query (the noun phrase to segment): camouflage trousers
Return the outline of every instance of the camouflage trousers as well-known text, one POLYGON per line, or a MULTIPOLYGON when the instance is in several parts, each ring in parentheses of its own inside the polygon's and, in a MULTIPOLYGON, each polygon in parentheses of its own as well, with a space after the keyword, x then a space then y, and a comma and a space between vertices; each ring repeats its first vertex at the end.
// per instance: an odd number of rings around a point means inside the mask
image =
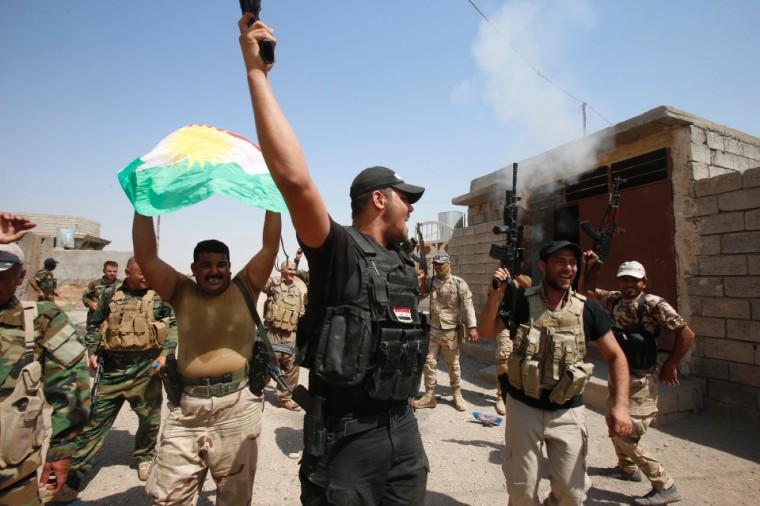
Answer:
MULTIPOLYGON (((512 353, 513 347, 513 343, 510 337, 508 329, 505 329, 496 336, 497 349, 495 355, 497 366, 497 370, 496 374, 497 378, 503 374, 507 374, 508 368, 507 366, 508 360, 512 353)), ((503 398, 503 393, 499 382, 497 380, 497 398, 503 398)))
MULTIPOLYGON (((293 389, 298 385, 299 379, 300 368, 295 365, 295 355, 290 355, 283 353, 276 352, 275 355, 283 374, 284 378, 293 389)), ((270 328, 268 335, 271 343, 283 344, 295 348, 296 344, 295 332, 288 331, 274 328, 270 328)), ((277 383, 276 390, 278 399, 282 401, 287 400, 292 398, 292 393, 286 390, 277 383)))
POLYGON ((41 453, 39 449, 34 452, 17 466, 9 468, 0 469, 0 506, 35 506, 41 504, 38 492, 38 476, 37 469, 41 461, 41 453))
MULTIPOLYGON (((618 466, 626 472, 633 475, 638 468, 649 479, 655 489, 671 488, 673 480, 643 442, 642 439, 657 412, 656 404, 659 386, 659 375, 655 372, 640 371, 632 370, 630 380, 630 412, 634 425, 635 436, 627 437, 615 436, 611 438, 618 460, 618 466)), ((608 398, 608 414, 612 399, 608 398)))
POLYGON ((151 467, 145 489, 154 505, 194 505, 209 470, 217 486, 216 505, 221 506, 249 505, 251 501, 258 456, 258 439, 261 429, 263 398, 254 396, 246 386, 239 391, 220 397, 203 398, 183 393, 179 407, 170 407, 161 435, 156 459, 151 467))
POLYGON ((426 390, 430 389, 434 389, 437 383, 436 372, 439 355, 443 350, 452 389, 456 388, 460 388, 461 380, 460 351, 455 329, 445 330, 431 328, 430 333, 430 340, 428 352, 423 370, 424 383, 426 390))
POLYGON ((112 353, 105 356, 103 373, 96 398, 91 407, 90 420, 76 440, 77 449, 73 455, 72 464, 67 482, 70 487, 79 490, 82 481, 91 468, 95 457, 102 447, 111 428, 124 402, 128 402, 138 418, 138 428, 135 436, 134 459, 137 464, 154 459, 161 418, 162 389, 159 376, 154 373, 153 364, 158 352, 147 355, 143 353, 112 353))

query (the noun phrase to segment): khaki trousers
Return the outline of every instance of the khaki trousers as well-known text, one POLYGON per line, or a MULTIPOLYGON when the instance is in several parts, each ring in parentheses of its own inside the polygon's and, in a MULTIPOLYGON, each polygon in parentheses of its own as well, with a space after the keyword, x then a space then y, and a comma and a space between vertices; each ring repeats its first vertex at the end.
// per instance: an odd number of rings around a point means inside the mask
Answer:
POLYGON ((263 400, 254 396, 247 387, 239 391, 222 397, 200 398, 183 393, 179 407, 171 407, 165 422, 159 443, 157 456, 151 468, 145 489, 154 505, 195 505, 208 471, 217 485, 217 505, 222 506, 246 505, 251 503, 258 453, 258 439, 261 429, 263 400))
POLYGON ((507 395, 506 408, 509 415, 506 419, 505 432, 505 451, 502 467, 506 480, 510 506, 536 506, 541 504, 538 495, 542 455, 542 450, 545 446, 549 464, 549 476, 551 491, 544 504, 565 506, 582 505, 591 484, 586 472, 586 458, 588 450, 588 434, 585 422, 585 409, 583 405, 565 410, 545 411, 531 407, 507 395))

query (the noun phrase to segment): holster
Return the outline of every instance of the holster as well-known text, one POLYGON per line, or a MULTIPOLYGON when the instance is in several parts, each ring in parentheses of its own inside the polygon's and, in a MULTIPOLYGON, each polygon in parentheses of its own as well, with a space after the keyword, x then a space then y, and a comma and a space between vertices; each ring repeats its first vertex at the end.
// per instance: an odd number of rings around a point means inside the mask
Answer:
POLYGON ((456 337, 458 344, 460 347, 466 342, 468 335, 467 328, 464 323, 459 323, 456 327, 456 337))
POLYGON ((161 371, 161 378, 168 400, 172 406, 179 406, 183 390, 183 386, 175 354, 169 354, 166 358, 165 364, 161 371))
POLYGON ((304 441, 304 453, 317 457, 324 455, 327 432, 325 412, 325 399, 321 396, 309 394, 303 386, 299 385, 293 392, 293 399, 306 410, 303 433, 304 441))

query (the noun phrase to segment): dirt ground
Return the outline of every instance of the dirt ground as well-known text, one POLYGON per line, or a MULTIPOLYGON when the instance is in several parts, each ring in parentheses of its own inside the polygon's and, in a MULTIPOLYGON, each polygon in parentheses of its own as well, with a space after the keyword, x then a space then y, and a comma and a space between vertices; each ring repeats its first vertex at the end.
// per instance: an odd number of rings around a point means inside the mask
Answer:
MULTIPOLYGON (((462 360, 464 396, 471 409, 466 412, 457 412, 452 406, 447 373, 439 367, 438 374, 440 401, 437 407, 416 412, 431 468, 425 505, 459 505, 504 504, 508 501, 501 465, 504 441, 503 427, 486 427, 474 421, 472 411, 494 414, 494 388, 478 378, 477 371, 486 365, 463 355, 462 360)), ((697 505, 760 505, 760 439, 750 426, 701 412, 659 429, 650 429, 645 440, 675 480, 683 499, 680 504, 697 505)), ((273 506, 299 504, 298 464, 302 447, 303 415, 276 407, 274 391, 270 385, 267 390, 256 483, 254 489, 253 504, 273 506)), ((149 504, 131 459, 136 417, 126 405, 120 413, 103 449, 96 459, 94 468, 85 481, 79 504, 126 505, 149 504)), ((637 483, 623 482, 599 475, 599 469, 615 465, 615 457, 601 413, 587 410, 590 439, 588 465, 593 484, 586 504, 629 504, 634 496, 645 494, 650 488, 646 482, 637 483)), ((215 504, 214 482, 209 477, 197 504, 206 505, 215 504)), ((84 319, 84 313, 73 306, 70 315, 76 322, 84 319)), ((542 494, 548 493, 548 481, 543 478, 540 488, 542 494)), ((302 371, 302 382, 306 381, 306 371, 302 371)))

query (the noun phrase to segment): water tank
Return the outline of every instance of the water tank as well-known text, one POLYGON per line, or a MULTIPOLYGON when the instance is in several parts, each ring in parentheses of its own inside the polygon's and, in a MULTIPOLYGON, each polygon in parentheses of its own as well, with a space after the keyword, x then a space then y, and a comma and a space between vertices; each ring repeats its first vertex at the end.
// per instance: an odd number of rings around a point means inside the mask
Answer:
MULTIPOLYGON (((442 212, 438 213, 438 221, 448 224, 453 228, 462 228, 464 225, 464 213, 460 211, 450 211, 446 212, 442 212)), ((452 232, 448 227, 441 227, 439 238, 442 240, 447 240, 451 238, 452 232)))
POLYGON ((70 228, 64 228, 58 227, 56 233, 56 247, 67 249, 74 249, 75 245, 74 230, 70 228))

